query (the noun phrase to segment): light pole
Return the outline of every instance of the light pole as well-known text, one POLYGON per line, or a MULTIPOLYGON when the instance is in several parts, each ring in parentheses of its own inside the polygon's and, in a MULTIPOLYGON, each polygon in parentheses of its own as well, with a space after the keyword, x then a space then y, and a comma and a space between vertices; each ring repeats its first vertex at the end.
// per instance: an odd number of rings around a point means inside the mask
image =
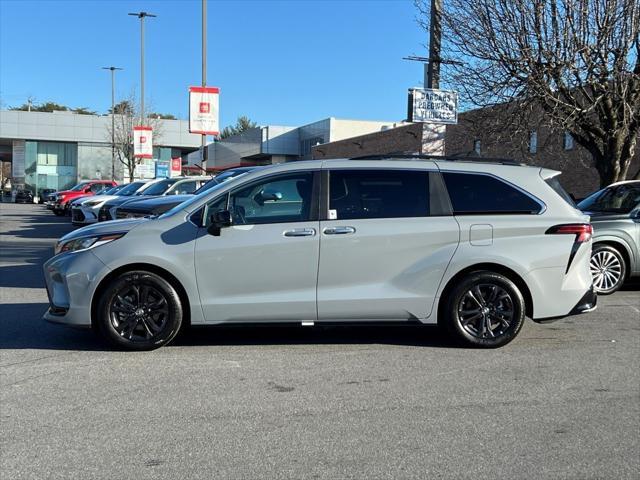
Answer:
POLYGON ((111 112, 112 128, 111 132, 112 146, 112 164, 111 173, 112 181, 115 180, 115 70, 122 70, 122 68, 111 66, 109 67, 102 67, 102 69, 109 70, 111 71, 111 112))
POLYGON ((144 72, 145 74, 144 65, 144 20, 146 17, 150 17, 154 18, 156 15, 146 12, 142 11, 137 13, 130 13, 127 15, 138 17, 140 20, 141 30, 141 113, 140 111, 141 124, 144 125, 145 112, 144 103, 145 94, 144 89, 145 79, 144 72))
MULTIPOLYGON (((207 40, 207 0, 202 0, 202 87, 206 87, 206 62, 207 40)), ((206 172, 207 155, 206 142, 206 134, 202 134, 201 140, 202 150, 202 159, 201 163, 206 172)))

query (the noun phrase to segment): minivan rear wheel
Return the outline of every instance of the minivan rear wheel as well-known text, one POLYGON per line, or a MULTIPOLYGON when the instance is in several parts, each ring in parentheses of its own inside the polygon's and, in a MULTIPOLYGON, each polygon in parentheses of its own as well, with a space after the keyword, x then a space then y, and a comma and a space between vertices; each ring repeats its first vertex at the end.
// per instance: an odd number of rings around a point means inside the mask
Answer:
POLYGON ((119 348, 130 350, 151 350, 169 343, 179 332, 183 316, 183 310, 179 296, 171 284, 155 273, 144 271, 125 272, 111 280, 100 296, 97 312, 97 324, 99 332, 108 342, 119 348))
POLYGON ((495 348, 505 345, 515 338, 523 326, 525 317, 525 302, 522 294, 514 282, 505 276, 494 272, 480 271, 470 273, 452 290, 448 298, 446 311, 448 331, 461 343, 468 346, 488 348, 495 348))

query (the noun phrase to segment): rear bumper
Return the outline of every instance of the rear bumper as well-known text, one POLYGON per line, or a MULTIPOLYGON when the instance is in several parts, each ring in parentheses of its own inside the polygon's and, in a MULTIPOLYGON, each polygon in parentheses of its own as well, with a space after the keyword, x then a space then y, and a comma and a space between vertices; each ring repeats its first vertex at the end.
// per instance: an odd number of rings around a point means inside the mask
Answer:
POLYGON ((534 319, 534 322, 539 323, 547 323, 555 321, 564 318, 568 316, 577 315, 594 311, 597 307, 597 295, 592 285, 591 288, 584 295, 567 315, 565 315, 540 319, 534 319))

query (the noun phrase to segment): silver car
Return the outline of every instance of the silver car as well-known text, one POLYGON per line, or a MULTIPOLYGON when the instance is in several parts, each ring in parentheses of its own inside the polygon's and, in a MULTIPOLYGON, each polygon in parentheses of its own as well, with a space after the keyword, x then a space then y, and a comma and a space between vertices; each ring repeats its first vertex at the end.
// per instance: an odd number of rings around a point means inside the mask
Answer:
POLYGON ((404 324, 440 324, 465 345, 497 348, 516 337, 527 316, 539 322, 595 309, 596 300, 589 268, 592 229, 587 217, 574 207, 557 181, 558 172, 534 167, 437 159, 398 158, 291 162, 258 169, 216 186, 154 219, 115 220, 81 228, 58 240, 55 256, 43 266, 51 306, 44 317, 53 322, 92 327, 117 347, 135 350, 153 349, 172 341, 182 325, 280 323, 302 325, 377 322, 404 324))
POLYGON ((599 294, 610 294, 618 290, 628 278, 640 275, 640 181, 626 181, 616 183, 594 193, 579 203, 578 207, 591 217, 591 222, 594 228, 593 250, 591 261, 591 269, 594 280, 594 287, 599 294))

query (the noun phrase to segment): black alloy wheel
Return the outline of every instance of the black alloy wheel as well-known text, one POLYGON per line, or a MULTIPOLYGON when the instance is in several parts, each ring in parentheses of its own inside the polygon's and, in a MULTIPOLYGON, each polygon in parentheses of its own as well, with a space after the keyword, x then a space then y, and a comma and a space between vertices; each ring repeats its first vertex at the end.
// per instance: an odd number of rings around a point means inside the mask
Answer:
POLYGON ((523 325, 525 316, 525 303, 522 294, 516 285, 507 277, 497 273, 485 271, 472 272, 458 284, 450 293, 447 304, 447 327, 456 339, 469 346, 491 348, 502 346, 508 343, 516 337, 523 325))
POLYGON ((136 271, 125 273, 113 279, 102 293, 99 302, 97 325, 102 336, 117 347, 132 350, 149 350, 157 348, 170 342, 180 330, 183 314, 180 298, 173 286, 159 275, 150 272, 136 271))

